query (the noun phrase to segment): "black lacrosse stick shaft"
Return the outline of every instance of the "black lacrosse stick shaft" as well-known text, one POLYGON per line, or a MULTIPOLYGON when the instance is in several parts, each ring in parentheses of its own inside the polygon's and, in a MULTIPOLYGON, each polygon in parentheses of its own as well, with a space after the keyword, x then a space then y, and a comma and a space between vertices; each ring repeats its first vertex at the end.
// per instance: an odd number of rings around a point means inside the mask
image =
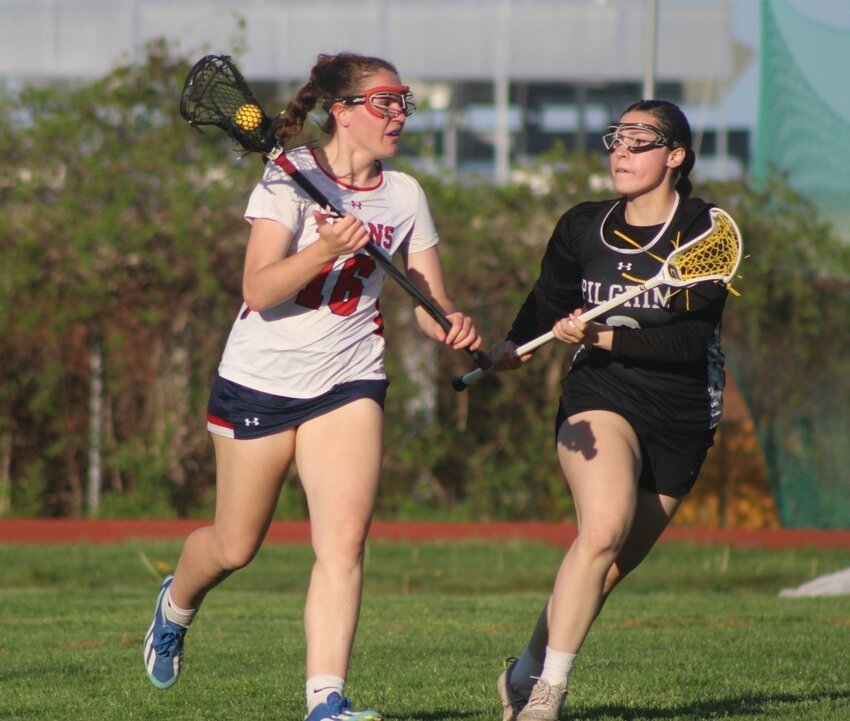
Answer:
MULTIPOLYGON (((453 326, 443 312, 393 264, 391 260, 378 249, 370 243, 365 246, 364 250, 412 297, 422 306, 441 327, 446 333, 453 326)), ((344 213, 335 206, 313 184, 282 152, 274 161, 321 207, 337 217, 341 217, 344 213)), ((483 351, 467 351, 479 367, 483 369, 489 369, 493 364, 483 351)))

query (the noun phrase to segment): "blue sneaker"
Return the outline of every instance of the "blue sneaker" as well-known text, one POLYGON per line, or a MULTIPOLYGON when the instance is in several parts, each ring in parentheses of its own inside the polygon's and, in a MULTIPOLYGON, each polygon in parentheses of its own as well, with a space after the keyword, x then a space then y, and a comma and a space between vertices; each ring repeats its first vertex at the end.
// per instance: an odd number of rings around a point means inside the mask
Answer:
POLYGON ((352 711, 350 698, 343 697, 337 692, 332 692, 324 703, 318 705, 305 717, 304 721, 383 721, 382 715, 378 712, 373 710, 357 711, 352 711))
POLYGON ((173 581, 173 575, 169 575, 162 583, 156 604, 153 620, 144 641, 143 654, 146 670, 151 683, 158 689, 167 689, 176 683, 182 667, 184 638, 187 628, 168 621, 164 615, 163 604, 165 593, 173 581))

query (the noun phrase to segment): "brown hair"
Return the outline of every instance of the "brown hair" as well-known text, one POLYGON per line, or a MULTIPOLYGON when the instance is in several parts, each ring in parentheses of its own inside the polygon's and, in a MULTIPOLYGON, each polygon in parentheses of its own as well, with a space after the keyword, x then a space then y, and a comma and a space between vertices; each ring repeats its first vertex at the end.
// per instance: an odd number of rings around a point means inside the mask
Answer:
POLYGON ((323 109, 329 113, 321 128, 325 133, 332 135, 336 128, 335 120, 330 111, 335 97, 358 95, 363 89, 363 83, 370 76, 380 70, 387 70, 397 74, 396 68, 389 62, 377 57, 366 56, 348 52, 344 52, 334 55, 320 54, 307 82, 290 102, 283 114, 282 122, 275 135, 282 147, 301 132, 308 114, 321 100, 323 109))
POLYGON ((693 187, 688 177, 695 164, 695 154, 692 148, 692 132, 687 118, 682 110, 676 104, 663 100, 641 100, 628 107, 622 114, 633 111, 642 111, 650 114, 656 119, 659 129, 667 136, 669 140, 684 148, 686 153, 685 160, 678 169, 678 178, 675 189, 681 194, 687 196, 691 194, 693 187))

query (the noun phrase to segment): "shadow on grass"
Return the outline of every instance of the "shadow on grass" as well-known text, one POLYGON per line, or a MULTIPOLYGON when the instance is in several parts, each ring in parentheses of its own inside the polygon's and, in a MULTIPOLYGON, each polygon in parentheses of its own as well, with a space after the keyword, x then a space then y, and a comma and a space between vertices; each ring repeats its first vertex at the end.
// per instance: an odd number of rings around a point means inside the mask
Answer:
POLYGON ((575 709, 570 709, 567 701, 567 715, 571 721, 592 721, 596 719, 616 718, 625 721, 642 721, 656 719, 672 719, 677 718, 698 719, 731 717, 736 718, 751 715, 760 715, 766 713, 770 707, 778 705, 790 705, 814 703, 828 701, 850 700, 850 691, 822 692, 818 693, 802 694, 780 694, 721 699, 709 702, 692 703, 670 708, 653 708, 627 707, 620 705, 596 706, 582 713, 575 709))
POLYGON ((441 709, 437 710, 430 710, 426 712, 417 712, 407 717, 401 715, 395 716, 391 713, 387 713, 385 718, 406 718, 415 719, 415 721, 448 721, 452 719, 460 719, 480 716, 475 712, 459 712, 454 709, 441 709))

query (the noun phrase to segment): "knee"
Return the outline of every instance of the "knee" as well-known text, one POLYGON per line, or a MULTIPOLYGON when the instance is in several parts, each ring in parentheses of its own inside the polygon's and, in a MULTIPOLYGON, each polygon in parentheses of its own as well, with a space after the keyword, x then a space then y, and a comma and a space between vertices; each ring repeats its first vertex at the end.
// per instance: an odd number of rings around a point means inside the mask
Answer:
POLYGON ((217 545, 217 550, 218 562, 223 571, 231 572, 242 569, 250 563, 256 555, 261 544, 261 541, 250 539, 231 539, 223 538, 218 540, 217 545))
POLYGON ((614 563, 621 549, 625 536, 620 529, 613 527, 599 526, 592 529, 581 529, 576 540, 577 549, 589 563, 601 563, 611 567, 609 574, 614 573, 614 563))
POLYGON ((348 573, 361 568, 363 563, 367 533, 367 528, 356 524, 336 528, 333 533, 324 535, 314 535, 313 544, 318 564, 337 573, 348 573))

